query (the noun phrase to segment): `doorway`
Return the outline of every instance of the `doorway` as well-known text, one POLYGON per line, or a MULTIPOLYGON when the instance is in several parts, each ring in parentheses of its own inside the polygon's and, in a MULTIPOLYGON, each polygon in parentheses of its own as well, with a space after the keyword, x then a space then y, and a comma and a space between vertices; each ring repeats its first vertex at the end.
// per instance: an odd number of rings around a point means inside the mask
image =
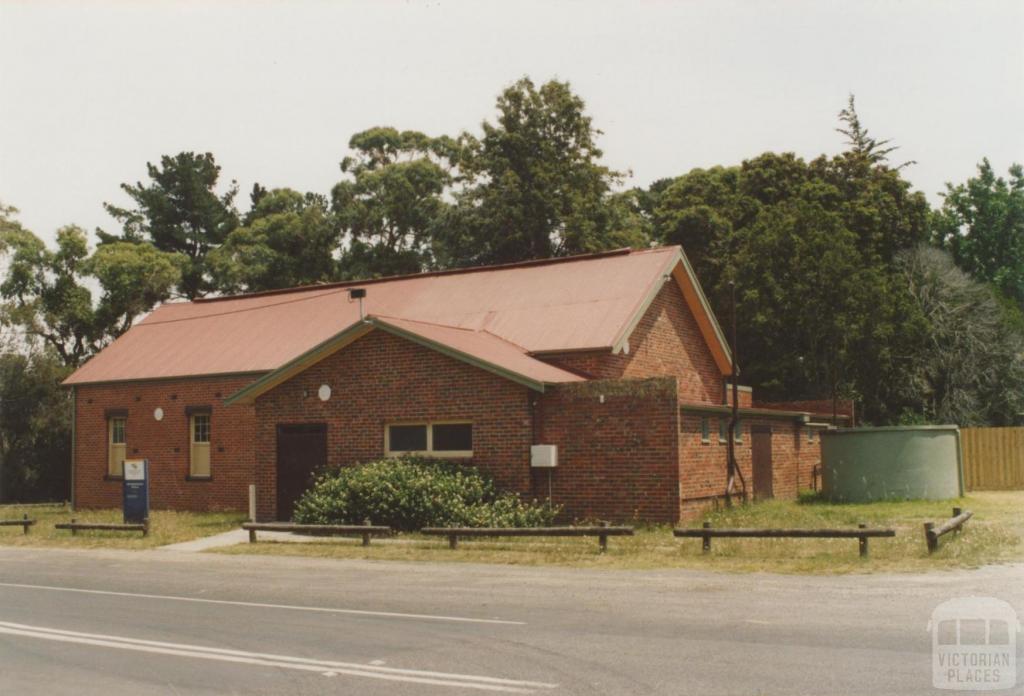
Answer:
POLYGON ((752 448, 753 494, 755 500, 764 500, 773 498, 772 432, 770 426, 755 426, 751 427, 752 448))
POLYGON ((293 515, 295 503, 312 482, 313 473, 327 464, 327 433, 325 424, 277 425, 277 520, 282 521, 290 521, 293 515))

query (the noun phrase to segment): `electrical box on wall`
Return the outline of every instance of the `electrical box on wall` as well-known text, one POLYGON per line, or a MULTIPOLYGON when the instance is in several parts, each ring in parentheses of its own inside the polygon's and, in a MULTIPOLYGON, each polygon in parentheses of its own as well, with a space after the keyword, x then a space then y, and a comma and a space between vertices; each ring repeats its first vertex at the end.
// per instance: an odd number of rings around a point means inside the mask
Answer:
POLYGON ((538 468, 553 468, 557 466, 557 445, 531 445, 531 467, 538 468))

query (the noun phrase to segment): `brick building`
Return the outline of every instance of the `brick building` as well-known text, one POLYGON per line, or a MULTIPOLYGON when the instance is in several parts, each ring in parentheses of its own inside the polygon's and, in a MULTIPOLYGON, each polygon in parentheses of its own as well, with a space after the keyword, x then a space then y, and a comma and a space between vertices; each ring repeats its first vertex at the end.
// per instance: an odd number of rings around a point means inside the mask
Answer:
MULTIPOLYGON (((78 507, 117 507, 124 458, 150 459, 152 506, 185 510, 245 509, 250 484, 256 484, 258 518, 286 519, 313 471, 411 451, 470 462, 491 474, 500 488, 563 505, 567 518, 673 521, 722 497, 726 484, 729 348, 681 248, 666 247, 300 288, 160 306, 67 379, 74 396, 73 500, 78 507), (541 468, 533 445, 557 446, 557 466, 541 468)), ((751 389, 742 387, 735 448, 745 491, 757 497, 792 497, 809 486, 820 455, 816 430, 825 426, 812 411, 753 404, 751 389)))

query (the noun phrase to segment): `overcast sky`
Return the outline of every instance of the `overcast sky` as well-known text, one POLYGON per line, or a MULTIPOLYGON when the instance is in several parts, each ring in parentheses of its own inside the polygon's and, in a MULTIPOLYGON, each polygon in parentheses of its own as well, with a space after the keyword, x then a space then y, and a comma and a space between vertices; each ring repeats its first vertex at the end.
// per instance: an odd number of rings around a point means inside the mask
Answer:
POLYGON ((632 186, 706 166, 737 163, 764 151, 791 151, 808 158, 843 148, 835 117, 851 91, 871 134, 891 138, 903 148, 895 156, 918 161, 905 175, 935 203, 945 181, 962 181, 984 155, 1003 173, 1012 161, 1024 162, 1024 1, 995 2, 710 2, 267 2, 215 1, 54 3, 5 1, 0 6, 0 201, 21 208, 21 222, 47 239, 64 223, 115 229, 101 202, 127 203, 117 184, 145 177, 145 163, 184 150, 213 151, 226 179, 238 179, 244 209, 252 182, 327 193, 341 175, 338 167, 351 134, 376 124, 454 135, 492 116, 495 97, 502 88, 525 74, 539 82, 554 78, 570 81, 600 129, 607 165, 633 171, 632 186))

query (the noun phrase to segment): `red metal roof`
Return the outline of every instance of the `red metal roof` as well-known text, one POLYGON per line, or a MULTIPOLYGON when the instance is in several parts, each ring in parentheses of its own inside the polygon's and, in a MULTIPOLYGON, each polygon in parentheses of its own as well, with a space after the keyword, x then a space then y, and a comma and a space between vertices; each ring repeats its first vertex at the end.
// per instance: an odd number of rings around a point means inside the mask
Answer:
POLYGON ((407 322, 417 322, 415 332, 464 352, 516 364, 518 369, 547 374, 542 362, 529 357, 528 353, 610 348, 629 327, 646 301, 677 264, 680 247, 666 247, 649 250, 617 252, 547 261, 401 277, 162 305, 71 375, 66 384, 273 371, 360 321, 358 303, 348 298, 349 287, 366 285, 365 311, 407 329, 407 322))

